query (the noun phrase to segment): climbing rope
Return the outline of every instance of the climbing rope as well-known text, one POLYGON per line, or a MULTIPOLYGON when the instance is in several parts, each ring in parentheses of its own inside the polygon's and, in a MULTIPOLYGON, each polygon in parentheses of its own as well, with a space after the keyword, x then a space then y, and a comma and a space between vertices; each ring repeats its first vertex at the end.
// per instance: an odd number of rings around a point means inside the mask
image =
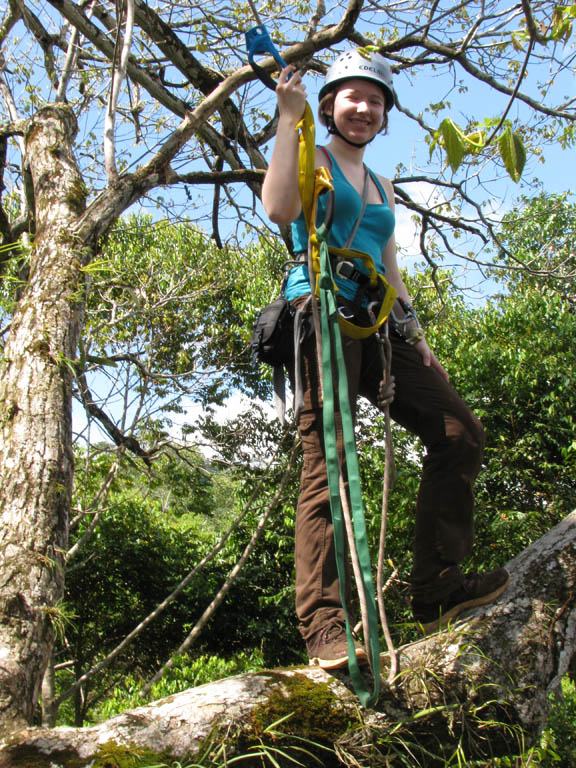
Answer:
POLYGON ((384 415, 385 429, 385 464, 382 495, 381 518, 377 571, 377 595, 380 620, 390 660, 390 667, 387 682, 389 686, 393 685, 398 671, 398 660, 397 655, 390 632, 385 609, 384 598, 386 587, 384 583, 384 562, 387 526, 389 495, 395 480, 395 466, 389 407, 394 397, 394 384, 391 373, 392 354, 387 324, 378 333, 377 338, 383 373, 378 399, 378 404, 384 415))

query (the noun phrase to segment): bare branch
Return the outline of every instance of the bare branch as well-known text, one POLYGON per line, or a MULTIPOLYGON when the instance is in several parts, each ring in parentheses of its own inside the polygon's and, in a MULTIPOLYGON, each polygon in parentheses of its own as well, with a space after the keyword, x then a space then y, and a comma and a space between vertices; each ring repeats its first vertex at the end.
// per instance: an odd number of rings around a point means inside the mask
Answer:
POLYGON ((58 85, 56 97, 56 102, 64 102, 66 94, 67 86, 77 63, 78 55, 78 43, 80 34, 77 28, 73 26, 68 46, 65 61, 58 85))
POLYGON ((540 43, 546 45, 548 41, 545 34, 542 33, 538 27, 534 18, 529 0, 521 0, 522 8, 525 16, 527 28, 531 39, 531 41, 540 43))
POLYGON ((134 24, 134 0, 124 0, 126 8, 125 25, 125 32, 123 37, 120 25, 118 25, 114 56, 112 63, 113 69, 112 84, 105 116, 104 141, 104 163, 108 182, 112 183, 117 180, 118 174, 116 167, 114 129, 116 109, 121 87, 126 76, 127 66, 132 40, 134 24))
POLYGON ((115 459, 98 491, 89 507, 83 511, 85 515, 95 513, 89 525, 82 535, 68 551, 66 556, 68 561, 76 555, 79 550, 91 536, 97 527, 105 508, 104 503, 111 489, 112 483, 118 472, 122 453, 122 448, 115 458, 115 459))
POLYGON ((45 71, 53 86, 57 88, 57 81, 54 56, 52 49, 55 43, 54 37, 48 33, 38 17, 31 10, 26 4, 24 0, 17 0, 21 16, 30 32, 35 37, 43 51, 45 64, 45 71))
POLYGON ((116 445, 130 451, 137 456, 143 459, 144 463, 149 466, 152 458, 151 452, 145 450, 136 439, 134 436, 125 434, 122 430, 117 427, 109 416, 95 403, 87 383, 85 373, 82 372, 77 375, 77 379, 79 386, 79 390, 82 402, 89 416, 95 418, 102 426, 109 435, 116 445))
POLYGON ((502 127, 517 95, 519 91, 520 85, 525 75, 530 57, 532 52, 534 41, 532 38, 530 41, 522 67, 517 79, 516 85, 511 95, 509 102, 502 115, 498 123, 494 128, 490 135, 486 140, 485 146, 489 146, 502 127))

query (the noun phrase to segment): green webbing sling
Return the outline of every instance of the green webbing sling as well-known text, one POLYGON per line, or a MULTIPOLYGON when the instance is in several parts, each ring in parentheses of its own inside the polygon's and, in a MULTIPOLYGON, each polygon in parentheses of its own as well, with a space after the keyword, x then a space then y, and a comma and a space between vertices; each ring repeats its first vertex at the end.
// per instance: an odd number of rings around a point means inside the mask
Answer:
POLYGON ((324 440, 339 583, 340 597, 345 617, 348 648, 348 665, 355 692, 364 707, 373 707, 378 700, 380 684, 380 651, 378 637, 378 618, 367 538, 354 433, 354 425, 349 402, 347 375, 338 320, 338 312, 334 293, 332 272, 326 238, 327 232, 320 229, 318 233, 320 260, 320 273, 318 279, 321 309, 323 396, 323 420, 324 440), (372 693, 368 688, 359 668, 347 608, 346 584, 348 577, 346 566, 346 540, 340 493, 341 461, 337 444, 336 417, 336 396, 338 401, 342 424, 343 444, 354 536, 365 596, 368 626, 365 630, 367 649, 374 682, 372 693), (334 392, 333 370, 336 374, 337 393, 334 392))

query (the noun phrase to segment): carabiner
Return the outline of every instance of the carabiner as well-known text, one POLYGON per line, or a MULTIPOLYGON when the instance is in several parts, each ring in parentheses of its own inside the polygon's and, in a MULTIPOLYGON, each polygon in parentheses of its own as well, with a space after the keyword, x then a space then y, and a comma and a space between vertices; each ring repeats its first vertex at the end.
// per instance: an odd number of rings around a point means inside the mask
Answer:
POLYGON ((327 240, 330 231, 332 226, 334 217, 335 201, 334 190, 330 188, 326 188, 322 193, 327 195, 326 206, 322 223, 316 227, 317 236, 319 240, 327 240))
POLYGON ((245 39, 248 52, 248 59, 252 68, 262 82, 272 90, 276 90, 276 82, 267 71, 258 65, 254 59, 255 54, 270 54, 282 69, 287 66, 270 37, 268 32, 265 26, 260 24, 252 28, 245 33, 245 39))

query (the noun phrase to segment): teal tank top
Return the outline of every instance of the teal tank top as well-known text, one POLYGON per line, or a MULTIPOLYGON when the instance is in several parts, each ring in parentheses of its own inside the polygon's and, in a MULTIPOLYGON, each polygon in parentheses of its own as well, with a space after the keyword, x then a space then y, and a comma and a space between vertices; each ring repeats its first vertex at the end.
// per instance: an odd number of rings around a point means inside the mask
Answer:
MULTIPOLYGON (((357 232, 350 247, 369 254, 373 259, 377 269, 384 270, 381 260, 382 251, 394 231, 395 217, 388 205, 386 194, 380 182, 374 173, 370 171, 371 176, 381 195, 383 202, 379 204, 368 204, 357 232)), ((346 178, 334 158, 330 155, 332 163, 331 169, 335 196, 334 218, 328 239, 328 244, 335 247, 343 247, 362 209, 362 197, 346 178)), ((286 299, 291 300, 310 293, 311 289, 307 264, 300 264, 291 269, 286 286, 286 299)), ((308 234, 302 212, 292 224, 292 234, 295 253, 308 250, 308 234)), ((336 282, 340 291, 345 298, 353 300, 357 287, 355 283, 338 276, 336 282)), ((321 195, 318 204, 317 219, 318 223, 323 221, 326 205, 327 195, 321 195)), ((366 269, 361 259, 355 259, 355 264, 360 271, 367 273, 366 269)))

